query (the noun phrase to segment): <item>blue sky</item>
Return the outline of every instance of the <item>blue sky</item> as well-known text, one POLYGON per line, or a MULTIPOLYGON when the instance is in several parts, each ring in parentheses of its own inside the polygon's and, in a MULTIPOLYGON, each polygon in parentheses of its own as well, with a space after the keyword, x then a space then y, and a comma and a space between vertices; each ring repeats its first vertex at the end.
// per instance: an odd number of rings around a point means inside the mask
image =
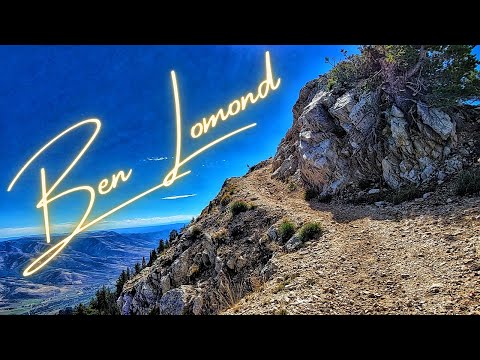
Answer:
MULTIPOLYGON (((204 153, 187 164, 182 170, 192 170, 191 174, 179 180, 170 188, 161 189, 122 209, 96 228, 111 228, 150 225, 188 219, 198 214, 218 192, 226 178, 243 175, 247 170, 247 164, 252 165, 273 155, 279 142, 292 123, 292 109, 302 85, 331 68, 324 61, 325 57, 341 59, 340 49, 345 48, 351 53, 356 52, 356 46, 259 46, 0 46, 0 115, 2 127, 0 134, 1 167, 0 178, 0 237, 40 233, 43 228, 42 210, 34 208, 40 197, 40 168, 46 168, 49 183, 56 179, 87 140, 91 129, 82 129, 56 143, 32 164, 9 193, 7 187, 20 168, 31 156, 52 138, 70 126, 84 119, 97 118, 103 122, 101 132, 85 155, 58 188, 58 192, 79 185, 97 186, 100 180, 120 170, 133 169, 130 179, 106 195, 98 195, 90 218, 104 213, 116 205, 161 182, 173 164, 175 137, 174 107, 170 71, 175 69, 178 81, 183 121, 183 152, 187 155, 208 142, 255 121, 257 126, 229 139, 204 153), (274 76, 283 79, 279 89, 270 93, 266 99, 250 106, 240 114, 218 125, 200 138, 192 139, 189 134, 190 126, 249 91, 255 92, 258 85, 264 78, 264 52, 270 51, 274 76), (161 198, 191 194, 196 196, 165 200, 161 198)), ((58 231, 70 231, 82 215, 87 204, 87 197, 79 192, 51 204, 50 219, 58 231)))

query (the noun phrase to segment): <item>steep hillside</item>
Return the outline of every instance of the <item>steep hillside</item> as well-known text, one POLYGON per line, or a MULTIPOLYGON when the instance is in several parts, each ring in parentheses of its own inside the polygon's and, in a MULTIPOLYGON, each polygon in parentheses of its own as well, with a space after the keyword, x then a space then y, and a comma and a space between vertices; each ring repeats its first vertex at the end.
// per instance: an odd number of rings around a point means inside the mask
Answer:
POLYGON ((468 313, 480 310, 480 197, 456 197, 452 188, 454 181, 445 183, 432 195, 397 205, 359 205, 336 203, 325 204, 315 200, 309 202, 303 199, 304 190, 271 178, 271 164, 269 162, 241 178, 229 180, 220 194, 195 222, 189 226, 158 261, 127 284, 119 301, 124 313, 150 313, 155 307, 163 314, 201 313, 215 313, 230 308, 227 313, 271 314, 281 312, 305 314, 340 313, 468 313), (297 251, 288 252, 277 238, 276 233, 282 218, 288 218, 298 227, 309 221, 320 221, 325 229, 325 234, 317 239, 307 242, 297 251), (230 201, 245 200, 256 207, 233 217, 227 206, 221 205, 219 199, 234 189, 230 201), (241 296, 253 292, 239 302, 241 296))
POLYGON ((469 47, 431 47, 427 58, 425 47, 373 47, 365 47, 361 57, 350 57, 327 74, 306 84, 293 108, 293 125, 280 144, 275 157, 253 167, 244 177, 228 179, 217 196, 156 261, 127 283, 117 302, 123 314, 251 314, 480 313, 480 141, 480 107, 462 105, 462 99, 479 98, 479 76, 473 69, 476 63, 464 53, 471 51, 469 47), (472 87, 463 77, 471 75, 472 87), (397 64, 389 58, 404 59, 397 64), (451 72, 448 63, 456 66, 451 72))

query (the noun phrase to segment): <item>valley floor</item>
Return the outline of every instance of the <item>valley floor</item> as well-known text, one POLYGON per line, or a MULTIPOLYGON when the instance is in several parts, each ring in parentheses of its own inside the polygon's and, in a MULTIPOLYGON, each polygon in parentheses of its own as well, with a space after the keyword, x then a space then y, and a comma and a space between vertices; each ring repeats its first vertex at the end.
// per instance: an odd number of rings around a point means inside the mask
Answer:
POLYGON ((320 221, 327 232, 320 238, 306 243, 303 248, 293 253, 277 252, 273 261, 278 268, 273 278, 245 297, 223 313, 230 314, 480 314, 480 197, 459 197, 454 195, 451 187, 446 183, 430 196, 393 206, 357 205, 311 202, 304 201, 302 189, 290 190, 287 184, 271 179, 271 167, 267 166, 251 172, 242 179, 241 195, 269 212, 292 220, 299 225, 308 221, 320 221))

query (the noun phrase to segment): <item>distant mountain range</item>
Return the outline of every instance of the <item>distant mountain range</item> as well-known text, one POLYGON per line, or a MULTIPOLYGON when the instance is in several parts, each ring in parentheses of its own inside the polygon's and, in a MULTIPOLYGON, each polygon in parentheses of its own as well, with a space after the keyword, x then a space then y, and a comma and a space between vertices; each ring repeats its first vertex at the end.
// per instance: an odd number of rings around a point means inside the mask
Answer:
POLYGON ((60 309, 90 299, 97 289, 103 285, 113 285, 121 271, 127 267, 133 267, 136 262, 141 262, 143 255, 148 262, 149 251, 156 248, 160 239, 168 238, 169 232, 173 229, 179 229, 185 224, 171 224, 144 228, 120 229, 115 231, 101 231, 82 234, 73 240, 59 256, 43 269, 34 275, 23 278, 22 273, 29 263, 39 256, 59 240, 61 236, 54 236, 51 243, 47 244, 43 236, 31 236, 0 242, 0 314, 42 314, 55 313, 60 309))

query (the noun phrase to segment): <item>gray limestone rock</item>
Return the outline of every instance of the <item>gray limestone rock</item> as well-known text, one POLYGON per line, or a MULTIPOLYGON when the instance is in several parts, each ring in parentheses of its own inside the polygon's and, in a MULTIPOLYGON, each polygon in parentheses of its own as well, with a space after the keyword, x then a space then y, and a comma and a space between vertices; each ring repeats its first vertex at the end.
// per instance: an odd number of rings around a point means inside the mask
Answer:
POLYGON ((190 313, 193 299, 195 294, 195 290, 193 286, 189 285, 184 285, 171 290, 164 294, 160 300, 159 305, 159 310, 161 315, 181 315, 190 313))
POLYGON ((302 247, 303 243, 301 240, 299 235, 298 234, 294 234, 286 243, 284 247, 287 252, 292 252, 297 250, 302 247))

